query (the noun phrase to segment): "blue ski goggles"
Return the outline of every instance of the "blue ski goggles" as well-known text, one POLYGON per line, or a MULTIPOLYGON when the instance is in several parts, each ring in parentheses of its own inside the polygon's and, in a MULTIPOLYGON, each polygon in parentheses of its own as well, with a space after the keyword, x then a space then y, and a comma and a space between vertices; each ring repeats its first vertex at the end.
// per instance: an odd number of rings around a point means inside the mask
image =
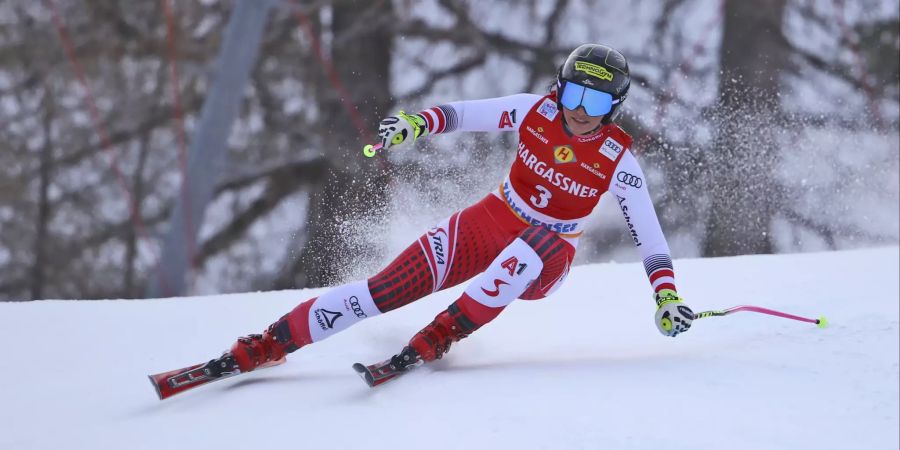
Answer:
POLYGON ((583 106, 587 115, 593 117, 602 116, 610 112, 614 103, 612 95, 608 93, 583 86, 566 80, 561 93, 560 103, 567 109, 575 110, 583 106))

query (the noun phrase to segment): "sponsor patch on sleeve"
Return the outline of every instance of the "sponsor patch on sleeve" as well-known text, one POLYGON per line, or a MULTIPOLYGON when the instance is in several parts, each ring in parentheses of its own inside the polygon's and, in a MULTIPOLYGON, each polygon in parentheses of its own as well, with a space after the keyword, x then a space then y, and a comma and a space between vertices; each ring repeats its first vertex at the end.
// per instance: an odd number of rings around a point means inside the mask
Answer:
POLYGON ((599 150, 605 156, 614 161, 616 160, 624 148, 620 143, 611 137, 607 137, 601 146, 599 150))
POLYGON ((548 98, 545 98, 541 104, 538 109, 538 113, 552 122, 558 114, 558 109, 556 103, 548 98))

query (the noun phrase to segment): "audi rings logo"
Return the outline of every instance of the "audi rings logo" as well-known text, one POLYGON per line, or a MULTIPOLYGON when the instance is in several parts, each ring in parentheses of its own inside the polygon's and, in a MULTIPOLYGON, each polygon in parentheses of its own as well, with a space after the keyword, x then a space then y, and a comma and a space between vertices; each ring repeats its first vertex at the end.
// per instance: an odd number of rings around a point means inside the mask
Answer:
POLYGON ((617 181, 621 182, 636 188, 640 188, 642 185, 642 179, 629 173, 623 171, 617 172, 617 181))
POLYGON ((352 296, 348 299, 352 310, 358 318, 367 318, 367 314, 363 310, 360 305, 357 296, 352 296))

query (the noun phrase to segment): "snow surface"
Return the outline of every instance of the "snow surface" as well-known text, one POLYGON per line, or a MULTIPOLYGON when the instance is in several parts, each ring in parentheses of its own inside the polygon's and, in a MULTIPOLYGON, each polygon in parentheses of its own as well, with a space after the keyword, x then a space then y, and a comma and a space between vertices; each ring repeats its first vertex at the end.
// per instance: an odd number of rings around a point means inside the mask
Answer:
POLYGON ((273 292, 141 301, 48 301, 0 304, 0 330, 4 350, 0 365, 0 449, 346 449, 730 449, 897 449, 900 399, 898 296, 900 248, 888 248, 825 253, 676 260, 680 291, 696 311, 750 303, 807 316, 827 315, 832 326, 823 330, 812 325, 749 312, 697 321, 690 332, 674 339, 659 336, 652 323, 653 308, 640 264, 598 264, 575 267, 563 289, 546 301, 513 303, 497 320, 454 347, 446 358, 373 390, 367 387, 350 368, 352 362, 375 362, 399 350, 410 337, 458 295, 462 286, 368 321, 290 356, 288 364, 226 380, 160 402, 145 375, 192 364, 218 355, 236 336, 258 331, 292 307, 322 290, 273 292))

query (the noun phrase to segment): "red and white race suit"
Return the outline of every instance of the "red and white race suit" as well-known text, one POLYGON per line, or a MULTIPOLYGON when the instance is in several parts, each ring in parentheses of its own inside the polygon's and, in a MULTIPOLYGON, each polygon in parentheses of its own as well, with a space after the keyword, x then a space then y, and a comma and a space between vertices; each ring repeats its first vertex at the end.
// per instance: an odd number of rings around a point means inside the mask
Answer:
POLYGON ((675 289, 671 256, 648 192, 646 179, 630 149, 633 139, 615 124, 606 125, 590 136, 571 136, 564 127, 555 94, 543 96, 524 94, 481 100, 456 102, 434 107, 418 113, 426 120, 429 133, 507 131, 519 133, 516 157, 505 179, 481 201, 450 216, 420 237, 383 270, 371 278, 333 288, 321 296, 302 303, 289 314, 290 331, 298 344, 319 341, 365 318, 387 312, 435 292, 474 278, 461 297, 447 310, 468 333, 494 318, 514 298, 537 299, 548 295, 561 285, 569 269, 587 218, 606 192, 611 192, 621 210, 630 235, 643 260, 653 290, 675 289))
POLYGON ((644 262, 645 269, 655 291, 666 288, 675 290, 670 251, 656 215, 647 186, 646 178, 631 151, 632 138, 615 124, 605 126, 589 137, 572 136, 564 129, 554 94, 542 96, 531 94, 519 94, 506 97, 481 100, 456 102, 423 111, 430 133, 444 133, 454 131, 518 131, 519 139, 516 158, 507 177, 494 193, 525 223, 544 226, 558 233, 576 247, 577 237, 582 233, 586 219, 598 203, 601 196, 608 191, 612 193, 622 212, 629 233, 644 262))

